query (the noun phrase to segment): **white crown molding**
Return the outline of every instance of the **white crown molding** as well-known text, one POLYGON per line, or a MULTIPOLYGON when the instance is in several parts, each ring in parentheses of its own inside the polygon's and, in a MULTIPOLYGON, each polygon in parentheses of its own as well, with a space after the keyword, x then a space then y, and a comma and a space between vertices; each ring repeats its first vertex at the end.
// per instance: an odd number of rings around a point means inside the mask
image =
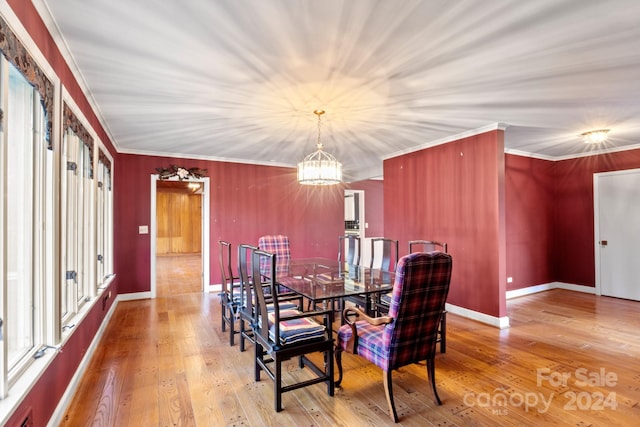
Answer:
POLYGON ((148 156, 153 156, 169 158, 175 158, 195 160, 201 160, 234 163, 256 165, 280 167, 295 168, 295 165, 288 164, 269 161, 252 161, 240 159, 228 158, 212 156, 188 155, 177 153, 155 152, 136 150, 123 150, 118 153, 125 154, 148 156))
POLYGON ((66 41, 63 37, 58 25, 53 18, 52 14, 48 6, 44 0, 31 0, 34 6, 44 23, 62 56, 83 93, 102 127, 107 135, 116 152, 121 152, 111 130, 108 125, 76 61, 66 41))
POLYGON ((518 155, 516 156, 528 157, 542 160, 553 161, 557 160, 557 158, 552 156, 544 155, 536 153, 532 153, 515 149, 506 149, 504 150, 505 154, 518 155))
POLYGON ((627 145, 623 147, 614 147, 593 151, 581 153, 562 156, 549 156, 533 153, 512 149, 505 149, 505 153, 510 154, 539 159, 553 161, 560 161, 593 156, 626 151, 637 149, 640 149, 640 144, 635 144, 633 145, 627 145))
POLYGON ((382 160, 386 160, 392 158, 402 155, 418 151, 440 145, 466 138, 485 133, 494 130, 505 130, 509 125, 502 123, 495 123, 479 128, 467 131, 446 137, 417 146, 395 152, 382 157, 382 160))

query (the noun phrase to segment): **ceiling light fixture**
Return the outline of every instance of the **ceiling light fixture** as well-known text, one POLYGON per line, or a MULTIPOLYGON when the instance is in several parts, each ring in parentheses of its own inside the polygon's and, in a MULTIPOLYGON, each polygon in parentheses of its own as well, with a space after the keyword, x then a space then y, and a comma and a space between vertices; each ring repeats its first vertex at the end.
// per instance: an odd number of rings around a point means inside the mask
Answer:
POLYGON ((605 142, 607 140, 609 129, 601 129, 595 130, 585 132, 581 134, 583 138, 585 143, 594 144, 605 142))
POLYGON ((326 112, 323 110, 315 110, 314 112, 318 117, 318 128, 317 147, 316 151, 309 154, 298 164, 297 168, 298 182, 305 185, 330 185, 337 184, 342 182, 342 164, 336 160, 336 158, 323 150, 323 145, 321 142, 321 116, 326 112))

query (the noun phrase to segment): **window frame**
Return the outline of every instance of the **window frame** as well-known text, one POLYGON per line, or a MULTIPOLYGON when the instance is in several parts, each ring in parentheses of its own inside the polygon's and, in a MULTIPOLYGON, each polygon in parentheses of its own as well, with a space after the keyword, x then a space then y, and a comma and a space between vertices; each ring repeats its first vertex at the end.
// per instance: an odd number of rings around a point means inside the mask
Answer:
POLYGON ((52 257, 51 234, 47 232, 46 224, 52 227, 54 223, 53 199, 47 197, 46 191, 55 174, 53 156, 46 144, 46 111, 43 106, 40 94, 36 87, 26 78, 22 72, 3 56, 0 56, 0 100, 3 113, 2 120, 0 157, 2 166, 0 177, 0 185, 3 195, 3 200, 0 212, 1 229, 0 260, 0 269, 2 280, 0 315, 3 319, 2 332, 3 337, 0 358, 1 373, 0 388, 0 399, 7 396, 9 388, 15 384, 34 362, 33 356, 45 341, 46 331, 45 321, 47 310, 46 294, 49 283, 47 273, 52 267, 53 262, 52 257), (30 123, 31 129, 27 130, 32 146, 29 155, 33 170, 23 171, 31 177, 29 197, 31 198, 30 255, 28 262, 30 273, 29 282, 31 289, 31 343, 12 365, 8 357, 8 348, 10 344, 10 337, 5 320, 11 321, 11 309, 8 294, 6 257, 9 241, 7 230, 7 210, 9 202, 6 191, 9 185, 9 176, 7 163, 14 159, 9 159, 8 149, 11 132, 5 132, 9 127, 9 112, 13 106, 9 105, 10 79, 10 72, 17 72, 31 88, 32 94, 30 101, 31 114, 30 123))

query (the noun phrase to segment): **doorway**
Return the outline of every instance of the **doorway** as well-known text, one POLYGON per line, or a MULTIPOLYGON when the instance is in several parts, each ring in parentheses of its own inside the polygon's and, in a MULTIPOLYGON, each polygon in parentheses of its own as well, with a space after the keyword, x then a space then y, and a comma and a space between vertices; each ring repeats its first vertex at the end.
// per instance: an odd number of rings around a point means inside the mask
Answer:
POLYGON ((596 290, 598 294, 640 301, 640 287, 637 280, 640 275, 640 263, 636 262, 640 243, 640 177, 640 169, 594 174, 594 181, 596 272, 596 290))
POLYGON ((209 274, 209 178, 188 181, 176 179, 159 180, 157 175, 153 175, 151 189, 151 298, 162 297, 193 292, 202 292, 208 290, 209 274))

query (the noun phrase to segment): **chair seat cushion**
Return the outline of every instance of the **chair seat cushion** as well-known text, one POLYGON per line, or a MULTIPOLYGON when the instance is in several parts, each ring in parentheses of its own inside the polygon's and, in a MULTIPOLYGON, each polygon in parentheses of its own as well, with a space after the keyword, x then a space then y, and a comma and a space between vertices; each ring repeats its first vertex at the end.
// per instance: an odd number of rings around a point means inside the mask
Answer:
MULTIPOLYGON (((325 337, 325 327, 312 319, 307 317, 280 321, 279 334, 279 342, 283 345, 291 344, 307 340, 315 340, 325 337)), ((271 340, 276 342, 275 332, 274 317, 273 312, 268 314, 269 320, 269 335, 271 340)), ((280 317, 291 316, 301 314, 300 311, 291 309, 285 310, 280 309, 280 317)))
MULTIPOLYGON (((358 339, 357 354, 361 356, 385 370, 388 362, 388 342, 384 342, 384 332, 387 325, 382 325, 374 326, 365 321, 357 321, 356 326, 358 333, 358 339)), ((347 350, 347 342, 352 338, 352 330, 350 325, 342 325, 338 331, 338 346, 343 350, 347 350)))

